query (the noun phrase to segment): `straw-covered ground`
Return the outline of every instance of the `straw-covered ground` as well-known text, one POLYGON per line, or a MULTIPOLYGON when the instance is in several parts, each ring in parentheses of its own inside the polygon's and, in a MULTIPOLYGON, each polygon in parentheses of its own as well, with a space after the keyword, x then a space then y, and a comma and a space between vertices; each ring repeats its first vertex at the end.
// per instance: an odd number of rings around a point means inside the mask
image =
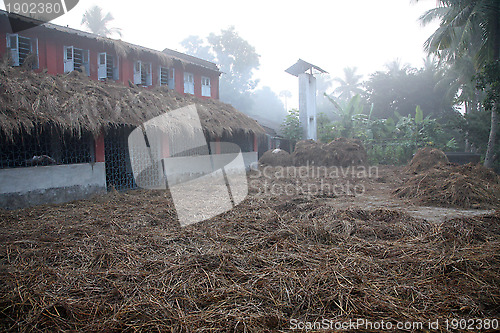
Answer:
POLYGON ((0 211, 0 331, 68 331, 247 332, 288 331, 295 328, 338 328, 339 323, 356 322, 360 325, 346 328, 364 330, 390 324, 394 331, 399 321, 418 331, 428 329, 429 322, 440 324, 431 328, 441 332, 461 318, 468 325, 482 325, 492 331, 500 313, 500 213, 493 211, 475 213, 453 209, 423 208, 390 194, 408 178, 399 169, 385 168, 377 176, 361 179, 354 173, 335 176, 333 168, 329 174, 306 180, 270 171, 250 174, 250 192, 248 198, 233 210, 203 222, 183 228, 179 227, 172 201, 167 192, 147 191, 112 192, 90 200, 12 211, 0 211), (349 181, 358 186, 354 194, 346 190, 318 191, 313 185, 339 189, 349 181), (435 219, 425 219, 417 212, 426 212, 435 219))

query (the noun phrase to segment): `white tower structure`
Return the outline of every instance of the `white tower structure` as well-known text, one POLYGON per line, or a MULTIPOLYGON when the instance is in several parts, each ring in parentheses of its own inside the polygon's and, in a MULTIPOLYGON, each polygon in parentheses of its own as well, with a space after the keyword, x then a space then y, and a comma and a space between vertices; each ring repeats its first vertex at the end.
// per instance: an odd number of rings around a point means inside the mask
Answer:
POLYGON ((316 79, 313 75, 317 74, 328 73, 316 65, 308 63, 300 58, 296 63, 287 69, 286 72, 299 78, 299 119, 303 129, 303 138, 317 140, 316 90, 316 79))

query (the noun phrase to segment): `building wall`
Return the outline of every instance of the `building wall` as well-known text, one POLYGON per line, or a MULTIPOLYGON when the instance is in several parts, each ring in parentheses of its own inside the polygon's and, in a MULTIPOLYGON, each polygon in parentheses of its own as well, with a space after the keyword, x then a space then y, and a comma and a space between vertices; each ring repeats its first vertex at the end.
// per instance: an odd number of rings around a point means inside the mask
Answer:
MULTIPOLYGON (((97 80, 98 76, 98 54, 102 52, 110 53, 116 57, 117 55, 112 47, 101 42, 81 36, 57 31, 49 30, 42 27, 37 27, 19 33, 20 36, 38 39, 39 72, 46 69, 49 74, 57 74, 64 73, 64 46, 73 46, 80 49, 89 50, 90 74, 90 78, 97 80)), ((175 68, 175 90, 180 93, 184 93, 184 71, 193 73, 195 82, 195 96, 202 98, 208 98, 201 95, 201 77, 204 76, 210 77, 211 83, 211 95, 209 98, 219 99, 219 73, 197 65, 191 64, 187 64, 183 67, 180 63, 175 63, 170 68, 175 68)), ((129 81, 134 82, 134 61, 139 60, 152 64, 152 86, 158 86, 158 70, 160 63, 158 59, 154 54, 148 53, 144 53, 139 56, 119 57, 119 81, 127 86, 129 81)), ((6 31, 0 31, 0 57, 4 55, 7 51, 6 44, 6 31)))
MULTIPOLYGON (((96 163, 42 166, 24 168, 0 169, 0 208, 13 209, 47 203, 59 203, 86 198, 93 194, 106 192, 106 172, 104 150, 104 137, 102 135, 95 139, 94 155, 96 163)), ((52 75, 64 73, 64 46, 70 46, 89 51, 89 78, 96 80, 98 76, 98 53, 106 52, 118 57, 113 47, 93 39, 64 32, 51 30, 41 27, 19 32, 20 36, 37 39, 39 72, 46 71, 52 75)), ((184 72, 193 73, 195 86, 194 95, 200 98, 219 98, 219 72, 194 64, 184 64, 174 60, 173 65, 168 67, 175 70, 175 92, 184 93, 184 72), (211 97, 202 96, 201 76, 209 77, 211 85, 211 97)), ((146 52, 139 54, 132 54, 128 57, 119 57, 119 82, 125 85, 134 81, 134 63, 138 60, 152 64, 152 87, 158 86, 158 70, 160 63, 158 57, 154 54, 146 52)), ((0 23, 0 58, 8 52, 6 45, 7 34, 0 23)), ((246 167, 257 161, 257 152, 245 152, 243 155, 246 167)))
POLYGON ((105 164, 101 162, 102 163, 79 164, 48 166, 40 166, 24 168, 4 169, 0 169, 0 207, 7 209, 14 209, 42 204, 53 203, 62 203, 87 198, 92 195, 106 192, 106 187, 105 164))

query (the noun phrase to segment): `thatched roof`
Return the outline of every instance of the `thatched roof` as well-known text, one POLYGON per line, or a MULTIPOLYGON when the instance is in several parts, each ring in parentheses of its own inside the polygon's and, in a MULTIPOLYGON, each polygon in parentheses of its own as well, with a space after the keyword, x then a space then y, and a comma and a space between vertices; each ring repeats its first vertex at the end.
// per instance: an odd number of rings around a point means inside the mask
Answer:
POLYGON ((61 74, 55 76, 2 65, 0 69, 0 130, 10 139, 23 130, 29 133, 37 126, 49 124, 66 131, 71 131, 78 135, 87 130, 96 135, 104 128, 111 126, 126 125, 137 126, 159 115, 195 103, 204 130, 208 135, 215 137, 230 136, 237 133, 263 134, 264 130, 258 123, 229 105, 213 99, 200 99, 190 95, 181 94, 165 88, 131 88, 115 82, 101 82, 93 80, 77 72, 61 74))

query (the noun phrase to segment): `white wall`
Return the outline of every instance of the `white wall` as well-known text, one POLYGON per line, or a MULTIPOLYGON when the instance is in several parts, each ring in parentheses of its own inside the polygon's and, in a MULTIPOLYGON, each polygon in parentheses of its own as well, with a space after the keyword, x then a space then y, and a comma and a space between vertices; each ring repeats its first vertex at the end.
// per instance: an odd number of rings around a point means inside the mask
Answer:
POLYGON ((0 207, 9 209, 18 208, 40 204, 49 203, 60 203, 85 198, 93 194, 106 192, 105 162, 98 163, 45 166, 40 166, 24 168, 0 169, 0 207))

